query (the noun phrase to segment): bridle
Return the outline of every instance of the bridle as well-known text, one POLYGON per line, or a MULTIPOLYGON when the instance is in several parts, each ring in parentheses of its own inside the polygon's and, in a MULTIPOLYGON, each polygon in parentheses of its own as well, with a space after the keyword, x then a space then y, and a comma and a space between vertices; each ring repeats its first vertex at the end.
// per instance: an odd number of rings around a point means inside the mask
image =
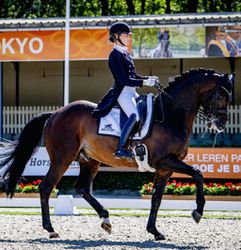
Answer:
POLYGON ((213 91, 204 99, 206 99, 205 102, 209 102, 208 101, 211 97, 211 101, 210 104, 208 108, 202 109, 202 112, 204 116, 206 119, 205 120, 207 123, 210 122, 218 116, 221 115, 227 115, 227 109, 218 108, 218 101, 222 95, 222 93, 225 93, 226 95, 226 100, 231 103, 232 101, 232 95, 223 85, 224 76, 223 76, 218 79, 217 84, 213 91))
POLYGON ((197 109, 193 108, 186 108, 186 106, 181 102, 167 93, 159 82, 156 82, 155 86, 157 89, 159 93, 159 100, 163 115, 163 118, 161 122, 163 122, 164 118, 164 112, 163 108, 162 95, 164 95, 170 99, 172 103, 178 104, 179 107, 185 112, 194 112, 196 113, 198 118, 208 123, 212 122, 218 115, 226 115, 228 110, 224 109, 218 108, 218 100, 220 97, 222 92, 226 93, 227 97, 226 97, 231 103, 232 99, 232 94, 224 87, 222 83, 223 83, 225 75, 223 75, 218 79, 217 84, 213 91, 205 98, 206 102, 211 98, 213 98, 212 99, 208 108, 201 108, 197 109))

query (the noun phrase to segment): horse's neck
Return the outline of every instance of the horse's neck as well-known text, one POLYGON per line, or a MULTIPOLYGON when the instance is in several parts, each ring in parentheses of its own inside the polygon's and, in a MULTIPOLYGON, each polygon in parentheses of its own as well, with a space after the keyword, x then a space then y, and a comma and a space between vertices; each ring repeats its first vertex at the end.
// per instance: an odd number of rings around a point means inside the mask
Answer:
POLYGON ((175 123, 174 126, 176 125, 187 137, 189 137, 192 130, 193 124, 196 116, 200 107, 199 102, 198 104, 199 98, 199 86, 197 83, 196 86, 193 84, 187 84, 189 85, 185 86, 181 89, 177 89, 172 91, 168 91, 168 95, 169 95, 173 98, 172 102, 170 97, 165 97, 164 105, 165 115, 171 123, 175 123))
POLYGON ((182 87, 182 84, 177 88, 171 91, 167 91, 168 95, 169 95, 174 99, 173 104, 174 111, 176 109, 181 109, 186 111, 186 113, 193 112, 194 110, 198 110, 200 106, 199 101, 199 96, 201 83, 194 83, 192 84, 187 84, 182 87))

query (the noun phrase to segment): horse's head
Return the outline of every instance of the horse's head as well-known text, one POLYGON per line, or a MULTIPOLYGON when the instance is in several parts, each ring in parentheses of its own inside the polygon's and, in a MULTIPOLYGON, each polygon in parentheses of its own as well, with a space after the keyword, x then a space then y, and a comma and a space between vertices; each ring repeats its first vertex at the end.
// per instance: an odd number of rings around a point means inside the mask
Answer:
POLYGON ((216 130, 218 132, 223 132, 225 126, 228 119, 228 109, 227 111, 228 106, 232 101, 232 91, 234 79, 234 73, 232 74, 216 75, 212 78, 210 78, 210 82, 207 83, 210 87, 201 98, 201 104, 203 108, 203 112, 207 119, 207 124, 208 128, 216 130))

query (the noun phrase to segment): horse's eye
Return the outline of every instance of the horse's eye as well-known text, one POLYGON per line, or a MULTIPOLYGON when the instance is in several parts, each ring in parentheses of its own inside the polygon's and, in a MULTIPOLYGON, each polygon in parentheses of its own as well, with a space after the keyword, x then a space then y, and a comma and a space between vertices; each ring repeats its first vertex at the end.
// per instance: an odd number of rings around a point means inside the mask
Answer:
POLYGON ((226 96, 223 95, 219 95, 218 98, 218 100, 221 100, 226 99, 226 96))

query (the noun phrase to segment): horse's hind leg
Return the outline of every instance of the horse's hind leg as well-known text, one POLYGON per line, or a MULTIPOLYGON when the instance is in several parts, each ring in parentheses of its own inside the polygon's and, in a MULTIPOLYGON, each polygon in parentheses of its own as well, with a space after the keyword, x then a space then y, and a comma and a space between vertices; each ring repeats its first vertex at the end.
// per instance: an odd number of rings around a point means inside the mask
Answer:
POLYGON ((50 220, 49 205, 49 198, 52 191, 62 177, 64 173, 67 169, 69 165, 51 165, 49 170, 47 174, 41 183, 39 188, 40 190, 41 207, 42 213, 42 224, 43 228, 47 230, 50 234, 50 238, 57 238, 59 237, 58 233, 55 232, 53 228, 50 220))
POLYGON ((90 188, 91 182, 94 178, 98 170, 100 163, 95 161, 96 160, 91 160, 87 161, 83 162, 79 162, 80 164, 80 173, 78 178, 75 184, 76 191, 92 206, 99 216, 99 217, 104 219, 101 225, 102 228, 109 233, 111 233, 111 225, 109 219, 109 214, 107 210, 96 200, 90 192, 90 188))

